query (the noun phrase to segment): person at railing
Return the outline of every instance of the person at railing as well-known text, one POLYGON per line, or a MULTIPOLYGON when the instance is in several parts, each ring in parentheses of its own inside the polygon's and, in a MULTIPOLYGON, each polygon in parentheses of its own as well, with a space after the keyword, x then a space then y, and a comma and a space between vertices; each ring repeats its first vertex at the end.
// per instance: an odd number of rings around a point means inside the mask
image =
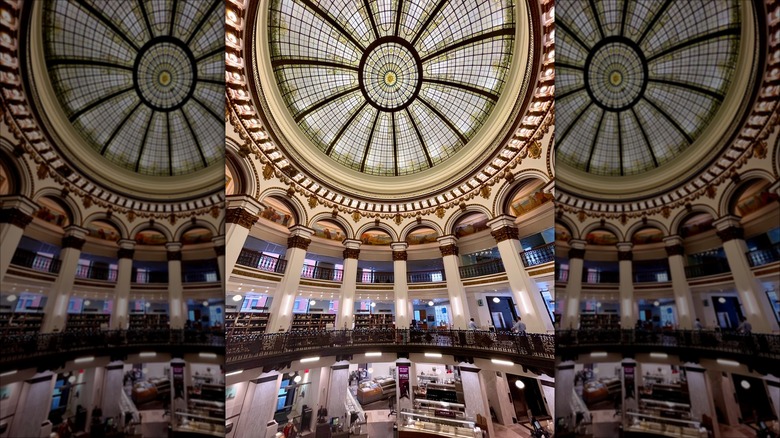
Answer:
POLYGON ((526 324, 521 321, 521 317, 517 316, 514 324, 511 330, 514 332, 522 334, 526 334, 526 324))
POLYGON ((478 328, 476 323, 475 322, 474 318, 470 318, 470 320, 468 324, 468 329, 471 330, 477 330, 478 328))
POLYGON ((749 335, 752 333, 752 326, 747 320, 745 317, 740 317, 740 324, 737 329, 737 333, 749 335))
POLYGON ((699 331, 703 330, 704 328, 699 318, 696 318, 694 325, 694 328, 699 331))

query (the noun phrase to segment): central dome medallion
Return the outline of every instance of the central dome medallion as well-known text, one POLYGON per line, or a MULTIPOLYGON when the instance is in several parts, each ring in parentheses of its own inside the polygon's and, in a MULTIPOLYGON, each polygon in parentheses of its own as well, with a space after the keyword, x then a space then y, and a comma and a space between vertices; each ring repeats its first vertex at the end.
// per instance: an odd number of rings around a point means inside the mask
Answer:
POLYGON ((343 166, 369 175, 398 176, 419 173, 442 163, 467 146, 488 120, 506 84, 515 42, 515 3, 511 0, 468 2, 430 2, 421 0, 351 1, 271 0, 269 14, 269 49, 274 75, 283 103, 294 121, 319 150, 343 166))

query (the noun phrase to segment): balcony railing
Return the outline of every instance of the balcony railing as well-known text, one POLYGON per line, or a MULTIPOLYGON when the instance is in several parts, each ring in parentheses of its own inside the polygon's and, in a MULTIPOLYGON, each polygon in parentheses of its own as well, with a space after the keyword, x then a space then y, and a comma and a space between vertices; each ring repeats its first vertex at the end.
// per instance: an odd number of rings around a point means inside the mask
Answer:
POLYGON ((499 258, 485 262, 459 267, 460 274, 461 278, 470 278, 500 273, 505 271, 503 263, 499 258))
POLYGON ((343 277, 343 270, 339 269, 316 266, 304 264, 301 273, 301 278, 308 278, 341 282, 343 277))
POLYGON ((440 282, 446 281, 445 272, 442 268, 437 270, 415 271, 407 272, 407 279, 408 283, 440 282))
POLYGON ((669 271, 665 269, 659 269, 657 270, 638 272, 634 274, 634 281, 637 283, 668 282, 671 281, 671 277, 669 271))
POLYGON ((150 283, 155 284, 168 283, 168 271, 144 271, 142 272, 137 272, 133 275, 132 279, 132 283, 143 284, 148 284, 150 283))
POLYGON ((189 346, 195 349, 206 347, 223 347, 225 343, 224 332, 214 332, 182 330, 153 330, 118 330, 110 331, 92 330, 68 331, 59 333, 21 334, 4 336, 3 343, 3 353, 0 357, 0 363, 5 363, 53 355, 64 363, 65 358, 61 355, 71 352, 80 352, 92 355, 102 354, 109 355, 111 350, 116 350, 131 347, 140 347, 157 346, 161 348, 169 347, 175 349, 189 346))
POLYGON ((560 268, 556 266, 555 272, 556 276, 555 274, 556 281, 566 282, 568 281, 569 269, 567 268, 560 268))
POLYGON ((583 272, 582 281, 583 283, 594 284, 600 284, 619 283, 619 272, 604 271, 590 272, 586 270, 583 272))
POLYGON ((85 265, 79 265, 76 273, 76 277, 81 278, 116 282, 117 278, 117 269, 111 269, 113 268, 95 266, 85 265))
POLYGON ((759 249, 747 252, 746 255, 751 267, 755 267, 764 265, 775 262, 780 261, 780 242, 766 249, 759 249))
POLYGON ((615 329, 613 330, 559 330, 556 335, 556 348, 565 354, 567 348, 588 347, 603 349, 610 347, 621 349, 632 346, 639 347, 657 347, 659 351, 668 351, 673 355, 672 349, 680 349, 680 353, 685 353, 693 349, 697 349, 780 359, 780 336, 772 334, 739 334, 732 331, 706 330, 669 330, 655 331, 615 329))
POLYGON ((432 330, 428 331, 401 329, 387 329, 383 330, 335 330, 331 331, 319 330, 250 335, 241 335, 227 336, 227 363, 276 355, 313 350, 337 348, 341 349, 374 345, 450 347, 497 352, 548 359, 553 359, 555 354, 554 336, 545 334, 521 334, 509 332, 470 331, 460 330, 432 330))
POLYGON ((554 261, 555 255, 555 243, 550 243, 545 245, 530 249, 526 251, 520 252, 521 259, 525 267, 530 267, 554 261))
POLYGON ((195 272, 185 272, 183 275, 183 282, 186 283, 213 282, 220 282, 218 271, 197 271, 195 272))
POLYGON ((243 249, 240 253, 237 264, 269 272, 280 273, 284 273, 286 267, 287 261, 281 258, 246 249, 243 249))
POLYGON ((363 272, 358 272, 357 277, 357 283, 369 283, 373 284, 380 283, 390 284, 394 283, 394 272, 371 272, 365 271, 363 272))
POLYGON ((32 269, 37 271, 53 273, 59 273, 61 262, 60 260, 47 256, 43 256, 33 252, 19 249, 14 254, 11 261, 12 264, 32 269))
POLYGON ((726 260, 718 260, 712 262, 684 267, 687 279, 720 274, 730 272, 730 268, 726 260))

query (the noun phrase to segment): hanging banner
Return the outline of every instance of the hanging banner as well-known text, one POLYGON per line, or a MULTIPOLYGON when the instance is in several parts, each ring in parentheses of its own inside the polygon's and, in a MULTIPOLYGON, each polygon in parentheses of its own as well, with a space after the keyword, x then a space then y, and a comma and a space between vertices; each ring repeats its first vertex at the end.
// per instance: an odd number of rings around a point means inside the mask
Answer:
POLYGON ((399 399, 410 398, 409 373, 410 365, 398 365, 397 369, 398 371, 399 399))

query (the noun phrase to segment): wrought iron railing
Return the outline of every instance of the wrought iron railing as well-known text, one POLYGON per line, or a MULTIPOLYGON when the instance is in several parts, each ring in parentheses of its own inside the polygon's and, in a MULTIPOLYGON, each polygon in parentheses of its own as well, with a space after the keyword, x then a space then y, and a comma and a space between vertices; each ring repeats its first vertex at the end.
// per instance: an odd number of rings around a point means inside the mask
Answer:
POLYGON ((285 332, 268 334, 234 335, 227 337, 226 359, 227 363, 289 353, 329 349, 381 345, 447 347, 501 352, 514 355, 553 359, 555 354, 554 336, 545 334, 522 334, 510 332, 471 331, 463 330, 432 330, 428 331, 403 329, 373 329, 369 330, 320 330, 285 332))
POLYGON ((505 271, 503 263, 500 258, 485 262, 459 267, 460 274, 461 278, 470 278, 500 273, 505 271))
POLYGON ((44 256, 38 254, 27 250, 17 249, 12 258, 11 263, 15 265, 24 267, 39 271, 53 273, 59 273, 61 261, 52 257, 44 256))
POLYGON ((356 281, 359 283, 394 283, 394 272, 370 272, 364 271, 362 272, 358 272, 356 281))
POLYGON ((287 264, 286 260, 281 258, 246 249, 242 249, 237 260, 237 264, 250 267, 269 272, 280 273, 284 273, 287 264))
POLYGON ((186 283, 211 282, 220 282, 219 272, 214 270, 209 270, 207 271, 201 271, 185 272, 183 275, 183 282, 186 283))
POLYGON ((693 278, 714 275, 730 272, 730 268, 726 260, 719 260, 685 267, 686 278, 693 278))
POLYGON ((142 271, 140 272, 136 271, 132 277, 132 283, 143 284, 151 283, 154 284, 168 283, 168 271, 142 271))
POLYGON ((751 267, 755 267, 760 266, 774 262, 780 261, 780 243, 779 243, 765 249, 758 249, 746 252, 747 259, 751 267))
POLYGON ((183 347, 202 347, 206 346, 221 347, 225 345, 224 332, 214 332, 183 330, 158 330, 76 330, 57 333, 23 334, 11 334, 3 336, 3 353, 0 357, 0 363, 5 363, 21 360, 60 354, 66 352, 75 352, 82 351, 86 353, 108 355, 112 350, 130 347, 162 346, 183 347))
POLYGON ((407 273, 407 279, 408 283, 440 282, 446 281, 445 271, 442 269, 438 269, 436 270, 413 271, 407 273))
POLYGON ((609 271, 597 271, 591 272, 586 269, 583 273, 582 278, 582 282, 590 284, 615 283, 619 283, 619 272, 609 271))
POLYGON ((95 266, 85 265, 79 265, 76 273, 76 277, 89 279, 109 281, 112 282, 116 282, 117 278, 117 269, 111 269, 113 268, 95 266))
POLYGON ((555 275, 556 281, 567 282, 568 280, 569 273, 569 269, 567 268, 559 268, 556 263, 555 275))
POLYGON ((301 278, 308 278, 341 282, 343 278, 343 269, 328 268, 319 266, 304 264, 301 273, 301 278))
POLYGON ((637 283, 668 282, 671 281, 671 277, 669 271, 666 269, 661 268, 656 270, 638 272, 634 274, 634 281, 637 283))
POLYGON ((554 261, 555 257, 555 242, 520 252, 520 256, 525 267, 529 267, 554 261))
POLYGON ((612 346, 618 348, 633 346, 650 346, 668 350, 674 348, 685 350, 698 349, 714 350, 729 353, 756 355, 773 358, 780 358, 780 335, 768 334, 740 334, 733 331, 717 330, 668 330, 654 331, 623 329, 605 330, 559 330, 556 335, 556 348, 561 352, 565 352, 567 348, 584 347, 605 348, 612 346))

